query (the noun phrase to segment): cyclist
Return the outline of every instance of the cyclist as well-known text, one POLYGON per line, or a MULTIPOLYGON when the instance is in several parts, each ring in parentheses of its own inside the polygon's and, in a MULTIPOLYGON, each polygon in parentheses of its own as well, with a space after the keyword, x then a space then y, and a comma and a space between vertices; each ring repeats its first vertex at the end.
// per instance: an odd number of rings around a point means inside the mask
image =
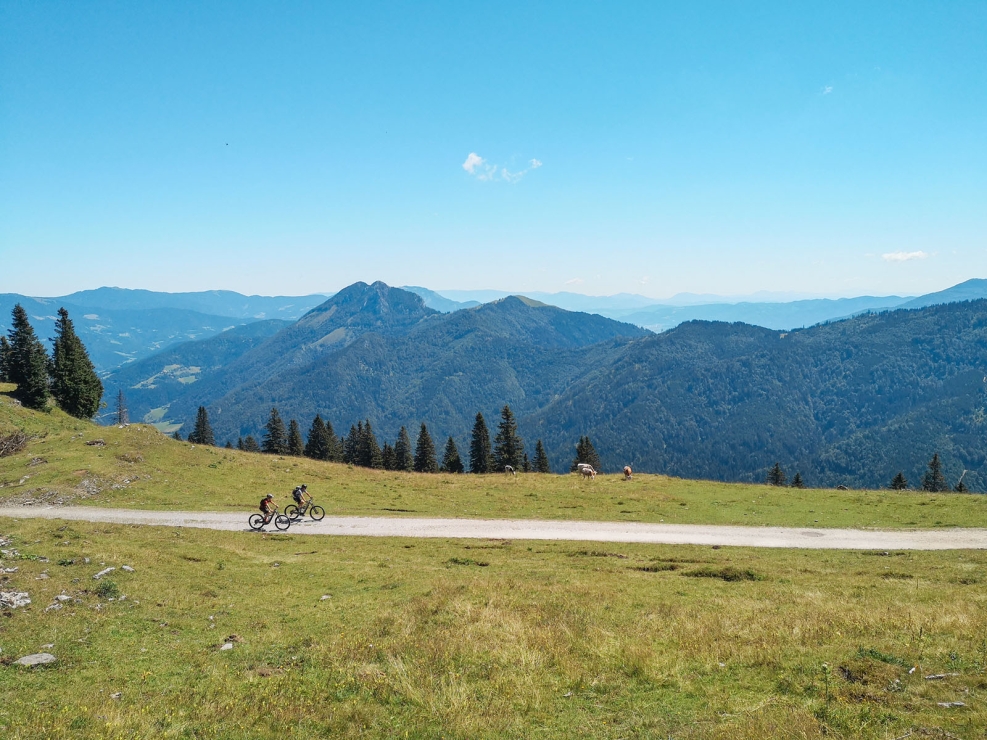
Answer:
POLYGON ((264 522, 262 526, 268 525, 277 509, 275 504, 273 494, 268 493, 261 501, 259 506, 260 510, 264 515, 264 522))
POLYGON ((293 489, 292 496, 298 508, 300 514, 304 514, 308 507, 312 502, 312 496, 307 491, 307 484, 303 484, 293 489))

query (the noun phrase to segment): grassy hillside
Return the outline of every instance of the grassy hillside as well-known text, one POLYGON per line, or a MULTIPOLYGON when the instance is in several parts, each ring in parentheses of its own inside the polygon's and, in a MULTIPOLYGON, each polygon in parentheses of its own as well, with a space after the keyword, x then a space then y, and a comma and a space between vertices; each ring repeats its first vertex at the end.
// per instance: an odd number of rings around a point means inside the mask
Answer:
POLYGON ((293 486, 304 481, 330 514, 554 519, 838 527, 927 528, 958 526, 987 526, 987 496, 952 494, 933 495, 917 492, 804 490, 676 479, 663 476, 637 475, 628 483, 619 476, 599 476, 594 482, 569 475, 426 475, 375 471, 297 458, 286 458, 178 443, 149 426, 101 427, 66 416, 57 409, 46 415, 27 411, 0 392, 0 428, 21 428, 35 437, 24 451, 0 460, 0 503, 46 502, 133 508, 253 511, 263 493, 274 492, 284 505, 293 486), (104 446, 86 445, 101 438, 104 446))
POLYGON ((474 541, 460 542, 303 537, 36 521, 17 522, 0 518, 0 535, 6 537, 4 588, 30 593, 31 603, 0 620, 0 734, 7 738, 292 738, 327 737, 500 738, 841 738, 980 737, 987 722, 987 608, 982 579, 986 553, 866 553, 752 550, 723 548, 474 541), (57 656, 56 664, 32 670, 11 664, 14 659, 43 650, 57 656), (46 611, 58 594, 69 597, 61 609, 46 611), (110 565, 119 568, 98 582, 92 575, 110 565))

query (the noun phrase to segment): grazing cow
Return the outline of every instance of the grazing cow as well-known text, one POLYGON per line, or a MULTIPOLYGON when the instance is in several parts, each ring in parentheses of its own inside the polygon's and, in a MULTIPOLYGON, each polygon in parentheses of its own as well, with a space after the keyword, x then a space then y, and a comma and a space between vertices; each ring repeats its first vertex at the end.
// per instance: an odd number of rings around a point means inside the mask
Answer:
POLYGON ((632 480, 632 470, 630 466, 624 466, 623 471, 624 476, 624 480, 632 480))
POLYGON ((597 473, 594 468, 590 465, 585 463, 579 463, 577 466, 578 470, 584 478, 589 477, 595 479, 597 473))
POLYGON ((516 472, 514 468, 510 465, 505 465, 504 472, 513 476, 516 476, 516 472))

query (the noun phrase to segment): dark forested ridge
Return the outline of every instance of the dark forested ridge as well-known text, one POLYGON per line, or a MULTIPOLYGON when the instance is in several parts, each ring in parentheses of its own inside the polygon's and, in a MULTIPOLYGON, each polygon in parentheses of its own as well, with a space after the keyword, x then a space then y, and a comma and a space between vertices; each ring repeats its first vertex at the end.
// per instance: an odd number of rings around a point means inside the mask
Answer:
MULTIPOLYGON (((746 325, 694 321, 659 335, 595 315, 570 312, 516 296, 443 315, 428 308, 417 295, 381 284, 357 283, 312 310, 299 321, 234 352, 208 375, 174 384, 153 402, 167 407, 167 417, 190 428, 199 406, 206 406, 219 442, 260 434, 272 406, 307 429, 317 413, 341 430, 362 419, 370 422, 382 441, 394 441, 401 426, 416 430, 423 421, 436 441, 452 439, 465 450, 477 411, 492 419, 509 403, 529 457, 540 438, 556 470, 566 469, 580 437, 588 434, 608 471, 630 464, 637 470, 716 479, 761 481, 777 461, 792 478, 797 471, 808 485, 886 486, 900 469, 914 486, 933 453, 939 451, 947 479, 954 483, 966 468, 965 484, 975 491, 987 488, 987 397, 987 300, 868 315, 788 333, 746 325)), ((139 381, 124 392, 140 395, 139 381)))

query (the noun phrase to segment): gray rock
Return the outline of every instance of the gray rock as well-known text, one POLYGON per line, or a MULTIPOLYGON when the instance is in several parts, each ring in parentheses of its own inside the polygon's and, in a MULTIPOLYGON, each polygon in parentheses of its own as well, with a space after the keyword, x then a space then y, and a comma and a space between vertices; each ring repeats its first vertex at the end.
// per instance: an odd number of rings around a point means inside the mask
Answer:
POLYGON ((55 601, 63 602, 71 600, 72 597, 69 596, 64 594, 59 594, 54 597, 55 601))
POLYGON ((45 608, 44 612, 55 611, 59 610, 63 608, 63 604, 59 602, 56 602, 45 608))
POLYGON ((93 576, 94 579, 99 580, 104 576, 117 569, 111 566, 104 569, 93 576))
POLYGON ((233 643, 227 642, 222 645, 219 649, 222 651, 229 650, 233 649, 234 646, 233 643))
POLYGON ((135 572, 134 568, 128 565, 122 565, 121 570, 128 572, 135 572))
POLYGON ((31 603, 28 593, 24 592, 4 591, 0 591, 0 608, 14 609, 18 607, 25 606, 31 603))
POLYGON ((31 667, 41 665, 50 664, 56 662, 57 658, 53 655, 49 653, 38 653, 21 657, 21 658, 14 662, 17 665, 27 666, 31 667))

